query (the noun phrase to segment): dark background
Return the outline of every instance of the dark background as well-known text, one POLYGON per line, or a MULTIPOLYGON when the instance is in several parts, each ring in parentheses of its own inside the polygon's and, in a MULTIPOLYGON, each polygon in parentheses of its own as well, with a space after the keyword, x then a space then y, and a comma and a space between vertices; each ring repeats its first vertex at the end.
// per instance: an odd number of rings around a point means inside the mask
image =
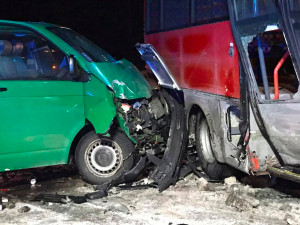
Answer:
POLYGON ((113 55, 117 59, 126 58, 142 69, 144 65, 137 52, 134 46, 137 42, 143 42, 144 24, 144 0, 0 0, 0 19, 10 20, 39 22, 40 21, 57 24, 68 27, 78 32, 113 55))

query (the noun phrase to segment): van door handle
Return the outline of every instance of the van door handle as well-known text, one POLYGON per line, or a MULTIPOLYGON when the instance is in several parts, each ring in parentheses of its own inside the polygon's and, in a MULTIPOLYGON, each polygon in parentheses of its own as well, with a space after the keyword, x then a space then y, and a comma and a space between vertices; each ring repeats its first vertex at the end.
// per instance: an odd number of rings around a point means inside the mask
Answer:
POLYGON ((7 88, 0 88, 0 92, 8 91, 7 90, 7 88))

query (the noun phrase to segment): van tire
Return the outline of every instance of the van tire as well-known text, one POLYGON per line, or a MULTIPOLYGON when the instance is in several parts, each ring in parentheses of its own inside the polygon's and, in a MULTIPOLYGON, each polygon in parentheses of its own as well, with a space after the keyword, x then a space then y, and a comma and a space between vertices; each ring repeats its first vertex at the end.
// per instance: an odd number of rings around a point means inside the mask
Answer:
POLYGON ((218 162, 215 157, 212 150, 213 146, 211 145, 212 139, 211 141, 211 136, 207 120, 206 119, 200 111, 197 115, 196 138, 196 148, 200 165, 204 173, 210 177, 215 180, 221 180, 225 178, 233 175, 233 169, 229 166, 225 164, 218 162), (203 135, 207 135, 206 137, 209 141, 208 143, 203 140, 203 135), (206 148, 211 147, 210 151, 206 148))
POLYGON ((88 182, 92 184, 98 185, 105 184, 115 185, 124 182, 123 178, 124 174, 130 170, 134 165, 134 159, 135 149, 133 143, 129 139, 123 132, 117 131, 109 137, 101 136, 96 134, 93 130, 82 137, 77 146, 75 152, 75 161, 80 175, 88 182))

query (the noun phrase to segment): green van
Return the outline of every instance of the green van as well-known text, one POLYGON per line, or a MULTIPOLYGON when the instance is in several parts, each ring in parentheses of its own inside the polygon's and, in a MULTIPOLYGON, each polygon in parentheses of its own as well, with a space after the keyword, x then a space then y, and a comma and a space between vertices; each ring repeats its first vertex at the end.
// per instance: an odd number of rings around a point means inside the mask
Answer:
POLYGON ((183 149, 184 131, 184 117, 182 101, 179 90, 164 88, 160 90, 152 90, 142 74, 128 61, 124 59, 117 61, 105 51, 70 29, 48 23, 17 22, 0 20, 0 156, 0 172, 13 170, 70 163, 74 160, 80 172, 87 181, 94 184, 114 184, 134 179, 148 164, 152 170, 152 177, 159 185, 160 189, 164 189, 173 182, 175 174, 179 171, 179 164, 183 149))

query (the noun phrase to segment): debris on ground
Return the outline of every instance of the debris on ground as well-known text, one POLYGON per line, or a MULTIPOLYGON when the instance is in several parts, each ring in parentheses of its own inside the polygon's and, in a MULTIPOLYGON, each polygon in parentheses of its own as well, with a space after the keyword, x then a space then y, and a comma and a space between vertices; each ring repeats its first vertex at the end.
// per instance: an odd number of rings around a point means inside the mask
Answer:
POLYGON ((123 204, 119 203, 114 203, 116 204, 112 204, 108 206, 106 211, 104 212, 110 211, 117 212, 121 212, 127 214, 129 214, 130 211, 129 211, 128 207, 123 204))
POLYGON ((224 179, 224 183, 227 185, 234 185, 239 183, 236 178, 237 177, 232 176, 224 179))
POLYGON ((298 214, 299 215, 295 214, 287 213, 285 217, 285 221, 286 219, 287 224, 292 225, 299 225, 300 223, 300 215, 298 214))
MULTIPOLYGON (((270 188, 254 188, 243 184, 233 177, 224 182, 212 182, 191 174, 181 180, 163 192, 159 192, 157 188, 151 188, 153 181, 145 179, 129 185, 121 185, 108 189, 107 193, 103 192, 97 192, 105 189, 96 190, 95 199, 88 199, 87 195, 95 193, 94 187, 83 181, 77 174, 70 177, 68 173, 66 176, 44 181, 37 177, 38 183, 33 189, 27 179, 22 185, 6 186, 0 180, 0 186, 9 191, 0 192, 0 198, 5 197, 9 201, 2 203, 4 211, 0 211, 1 224, 18 224, 21 220, 23 224, 76 224, 94 224, 98 223, 105 224, 170 224, 215 224, 219 225, 236 224, 273 224, 277 225, 286 224, 299 224, 300 209, 300 199, 288 195, 270 188), (81 204, 75 204, 73 197, 80 197, 88 201, 81 204), (59 201, 46 202, 45 196, 59 201), (20 213, 24 208, 29 207, 29 213, 20 213), (39 195, 40 200, 30 201, 39 195), (99 193, 100 198, 96 197, 99 193)), ((19 185, 20 174, 16 176, 19 185)))
POLYGON ((26 206, 24 206, 18 209, 19 214, 20 213, 26 213, 30 211, 31 210, 30 207, 26 206))
POLYGON ((12 209, 16 207, 15 203, 11 202, 9 203, 8 203, 7 207, 8 209, 12 209))
POLYGON ((89 200, 95 200, 101 198, 106 197, 108 194, 106 190, 99 190, 97 191, 85 194, 85 198, 89 200))
POLYGON ((250 186, 245 186, 238 182, 236 178, 236 177, 231 176, 233 177, 226 178, 224 181, 225 185, 229 185, 228 189, 229 193, 227 198, 225 202, 226 205, 229 206, 235 207, 237 211, 246 211, 250 210, 259 206, 260 202, 259 200, 255 198, 255 193, 254 189, 249 187, 250 186))
POLYGON ((203 178, 199 178, 197 185, 199 189, 199 191, 208 191, 209 189, 209 183, 203 178))
POLYGON ((245 211, 250 210, 259 206, 260 203, 261 202, 253 197, 252 197, 240 190, 231 190, 225 202, 226 205, 229 206, 235 207, 237 211, 245 211))
POLYGON ((36 179, 34 178, 30 180, 31 185, 34 186, 36 183, 36 179))
POLYGON ((76 204, 81 204, 86 202, 86 198, 83 196, 75 196, 67 195, 49 194, 40 194, 32 199, 32 201, 46 202, 57 203, 66 204, 72 202, 76 204))

